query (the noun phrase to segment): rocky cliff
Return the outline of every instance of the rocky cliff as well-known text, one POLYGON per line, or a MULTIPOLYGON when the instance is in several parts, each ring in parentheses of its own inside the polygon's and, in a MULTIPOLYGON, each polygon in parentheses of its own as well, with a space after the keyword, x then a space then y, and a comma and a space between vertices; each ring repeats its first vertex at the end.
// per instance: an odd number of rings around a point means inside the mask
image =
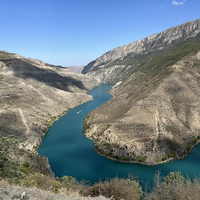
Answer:
POLYGON ((200 98, 200 70, 200 34, 199 19, 167 30, 159 34, 154 35, 129 45, 117 48, 105 54, 94 62, 89 64, 90 70, 87 74, 98 77, 100 82, 109 82, 114 84, 113 88, 111 92, 114 96, 111 100, 88 115, 83 122, 85 127, 84 134, 95 142, 95 148, 99 153, 112 159, 116 159, 125 162, 136 162, 146 164, 156 164, 178 158, 184 157, 200 139, 200 106, 199 102, 200 98))
POLYGON ((131 59, 136 58, 137 60, 137 56, 145 55, 149 54, 153 52, 164 50, 177 43, 181 41, 184 41, 190 38, 195 38, 200 31, 200 19, 189 22, 183 24, 166 30, 160 33, 151 35, 148 37, 123 46, 118 47, 104 54, 98 58, 87 65, 81 73, 86 74, 92 77, 97 77, 98 81, 102 83, 111 83, 119 81, 128 70, 127 67, 138 67, 133 65, 127 66, 123 65, 131 59))
MULTIPOLYGON (((21 141, 20 146, 21 149, 34 153, 36 152, 38 147, 41 143, 43 138, 51 124, 51 123, 57 119, 69 109, 88 101, 92 100, 92 97, 86 94, 90 90, 98 85, 97 81, 93 78, 87 77, 84 75, 79 75, 63 67, 50 65, 39 60, 35 60, 30 58, 25 58, 16 54, 12 54, 4 51, 0 51, 0 128, 0 137, 11 135, 14 135, 19 137, 21 141)), ((48 161, 42 161, 44 165, 48 165, 48 161)), ((46 160, 44 159, 39 157, 37 158, 41 160, 46 160)))

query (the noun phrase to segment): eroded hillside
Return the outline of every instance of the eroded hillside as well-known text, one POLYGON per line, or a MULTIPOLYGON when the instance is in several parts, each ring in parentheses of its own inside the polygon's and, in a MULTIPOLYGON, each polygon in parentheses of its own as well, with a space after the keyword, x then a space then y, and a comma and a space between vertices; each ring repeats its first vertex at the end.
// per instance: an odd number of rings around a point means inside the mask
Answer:
MULTIPOLYGON (((171 45, 164 49, 135 56, 126 57, 126 61, 119 61, 119 59, 112 61, 115 64, 107 64, 109 66, 87 72, 91 76, 98 73, 99 81, 114 83, 113 89, 110 92, 115 96, 108 102, 89 114, 84 121, 84 134, 88 137, 94 140, 96 149, 99 153, 112 159, 131 162, 137 162, 147 164, 156 164, 176 158, 184 157, 200 139, 200 128, 199 124, 200 118, 200 81, 200 35, 198 34, 193 37, 185 39, 180 37, 178 41, 171 41, 171 45), (108 74, 112 71, 115 73, 108 74)), ((193 26, 194 22, 192 22, 186 26, 193 26)), ((178 31, 180 35, 182 31, 178 31)))
POLYGON ((90 90, 98 85, 97 81, 93 78, 86 77, 85 75, 79 75, 65 68, 59 66, 55 66, 44 63, 41 61, 23 57, 16 54, 12 54, 1 50, 0 55, 0 134, 1 137, 11 135, 17 136, 20 140, 20 148, 25 151, 36 152, 38 147, 41 143, 44 136, 53 121, 57 119, 69 109, 88 101, 92 100, 92 97, 86 94, 90 90))

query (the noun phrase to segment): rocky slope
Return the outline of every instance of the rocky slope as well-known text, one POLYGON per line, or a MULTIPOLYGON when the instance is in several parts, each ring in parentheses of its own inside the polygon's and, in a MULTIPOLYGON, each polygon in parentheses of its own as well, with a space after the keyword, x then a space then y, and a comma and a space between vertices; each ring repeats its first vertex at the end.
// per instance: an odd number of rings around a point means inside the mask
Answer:
POLYGON ((200 18, 199 20, 188 22, 183 24, 166 30, 160 33, 152 35, 148 37, 123 46, 118 47, 104 54, 94 61, 93 61, 86 66, 82 72, 84 74, 86 74, 92 77, 96 77, 100 83, 105 83, 116 82, 125 77, 127 77, 126 73, 130 67, 138 67, 132 63, 128 66, 126 62, 141 55, 145 55, 153 52, 158 51, 164 50, 178 42, 186 40, 190 38, 195 38, 200 31, 200 18))
MULTIPOLYGON (((20 148, 33 153, 36 152, 38 147, 41 143, 44 136, 53 121, 57 119, 69 109, 88 101, 92 100, 92 97, 86 94, 90 90, 98 85, 97 81, 93 78, 86 77, 85 75, 79 75, 63 67, 50 65, 39 60, 35 60, 30 58, 25 58, 16 54, 12 54, 4 51, 0 51, 0 128, 0 137, 11 135, 14 135, 19 137, 21 141, 20 148)), ((37 157, 48 169, 48 159, 37 156, 37 157)))
POLYGON ((94 62, 89 64, 91 70, 86 74, 99 77, 99 82, 105 82, 116 83, 111 91, 114 96, 111 100, 94 111, 88 114, 83 123, 85 127, 83 131, 86 136, 94 140, 96 150, 101 154, 109 158, 127 162, 138 162, 144 164, 156 164, 178 158, 184 157, 200 139, 200 128, 199 124, 200 118, 200 54, 200 28, 199 26, 200 20, 196 20, 176 27, 134 43, 127 46, 117 48, 105 54, 94 62), (132 52, 131 56, 124 53, 126 52, 130 53, 132 47, 132 52), (162 41, 157 39, 162 37, 162 41), (166 46, 162 46, 165 42, 166 46), (134 45, 138 46, 135 49, 134 45), (144 40, 146 42, 144 47, 144 40))

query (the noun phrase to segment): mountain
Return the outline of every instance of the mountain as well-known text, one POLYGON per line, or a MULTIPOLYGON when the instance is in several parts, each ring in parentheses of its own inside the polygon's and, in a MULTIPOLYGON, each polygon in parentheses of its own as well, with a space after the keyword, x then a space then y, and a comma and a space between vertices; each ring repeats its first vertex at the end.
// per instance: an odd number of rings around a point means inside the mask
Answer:
MULTIPOLYGON (((149 55, 154 52, 161 52, 172 46, 176 43, 190 39, 196 37, 200 31, 200 18, 199 20, 188 22, 183 24, 166 30, 158 34, 154 34, 148 37, 120 47, 118 47, 104 54, 94 61, 90 63, 84 68, 82 73, 93 76, 93 77, 97 77, 99 82, 103 83, 115 82, 128 76, 126 73, 128 72, 130 68, 137 68, 140 63, 140 60, 144 60, 142 56, 149 55)), ((151 56, 150 59, 154 59, 151 56)))
POLYGON ((74 72, 78 74, 81 74, 83 69, 84 69, 84 66, 71 66, 67 68, 74 72))
POLYGON ((113 98, 105 104, 88 114, 83 123, 83 132, 89 138, 93 139, 97 152, 109 158, 119 160, 123 162, 135 162, 145 164, 152 165, 183 157, 187 155, 191 150, 193 146, 199 142, 200 136, 200 58, 200 19, 198 19, 150 36, 146 38, 121 47, 116 48, 104 54, 96 60, 91 62, 84 68, 83 72, 92 77, 97 77, 99 83, 113 83, 113 88, 111 91, 113 98))
MULTIPOLYGON (((85 102, 92 100, 92 97, 86 94, 90 90, 98 85, 96 79, 88 77, 84 75, 79 75, 66 68, 59 66, 54 66, 35 59, 27 58, 22 57, 22 56, 4 51, 0 51, 0 132, 0 137, 6 137, 10 135, 15 135, 21 140, 19 147, 23 152, 24 157, 17 155, 17 159, 23 162, 25 157, 26 157, 25 161, 30 160, 28 153, 32 153, 33 160, 41 160, 37 162, 30 161, 31 164, 40 163, 38 166, 42 166, 42 159, 45 166, 49 167, 47 158, 34 154, 41 143, 43 138, 51 124, 68 110, 85 102)), ((48 173, 52 173, 50 169, 48 173)))

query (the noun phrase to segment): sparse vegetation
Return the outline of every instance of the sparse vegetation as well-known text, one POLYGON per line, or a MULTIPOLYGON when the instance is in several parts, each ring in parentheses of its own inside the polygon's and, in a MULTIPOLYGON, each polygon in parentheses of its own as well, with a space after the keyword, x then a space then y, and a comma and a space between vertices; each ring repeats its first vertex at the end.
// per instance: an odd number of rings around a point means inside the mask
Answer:
POLYGON ((175 136, 177 135, 179 131, 175 126, 176 125, 171 126, 167 125, 166 127, 166 131, 168 132, 172 132, 170 133, 175 136))
POLYGON ((191 142, 187 144, 186 149, 189 153, 191 151, 193 146, 197 144, 200 139, 200 136, 196 137, 195 136, 192 142, 191 140, 191 142))
POLYGON ((27 175, 32 172, 32 169, 28 167, 30 167, 30 166, 29 162, 26 161, 22 166, 20 170, 21 171, 25 174, 27 175))
MULTIPOLYGON (((36 173, 32 175, 26 176, 25 178, 18 180, 14 183, 24 187, 30 187, 39 188, 43 190, 49 191, 57 194, 68 195, 74 191, 78 191, 80 196, 86 196, 95 197, 100 195, 117 200, 121 200, 122 198, 125 200, 134 200, 138 199, 151 200, 159 200, 164 199, 169 200, 174 199, 178 200, 187 199, 199 199, 200 193, 200 180, 197 176, 192 182, 189 178, 185 178, 180 171, 171 172, 166 176, 162 178, 160 170, 155 175, 154 182, 153 186, 143 183, 143 187, 139 182, 138 178, 130 174, 126 177, 122 178, 117 177, 109 179, 108 178, 104 181, 99 181, 92 185, 85 181, 78 181, 72 177, 64 176, 61 178, 51 178, 42 174, 36 173)), ((22 195, 15 194, 12 199, 18 199, 22 195)), ((23 199, 29 199, 28 194, 27 197, 23 199)))
MULTIPOLYGON (((160 51, 156 51, 151 53, 146 54, 138 55, 135 56, 131 53, 124 57, 123 60, 118 59, 108 65, 107 67, 115 65, 137 66, 138 67, 134 67, 128 68, 128 72, 124 73, 129 75, 139 71, 143 72, 147 75, 150 76, 154 76, 160 72, 163 69, 169 66, 174 64, 179 60, 190 53, 194 53, 198 51, 200 48, 198 44, 200 41, 200 34, 199 34, 194 38, 190 38, 184 41, 184 39, 182 40, 172 42, 172 44, 165 49, 160 51)), ((123 79, 127 78, 126 74, 123 79)), ((145 79, 148 77, 144 77, 145 79)))
POLYGON ((82 124, 83 127, 82 130, 84 134, 86 131, 90 126, 88 124, 88 122, 87 122, 90 116, 89 114, 84 118, 83 122, 83 126, 82 124))
POLYGON ((134 177, 130 175, 125 179, 119 178, 117 177, 112 179, 108 179, 103 182, 100 181, 92 186, 86 188, 85 190, 81 191, 81 193, 85 196, 89 196, 93 197, 101 195, 106 197, 109 198, 113 197, 116 200, 125 199, 127 200, 140 199, 143 195, 142 187, 139 185, 139 181, 134 177))
POLYGON ((118 160, 124 161, 128 161, 128 158, 123 156, 116 156, 114 157, 118 160))
POLYGON ((176 156, 175 152, 171 152, 173 153, 169 153, 164 155, 160 157, 156 157, 155 161, 158 162, 164 161, 171 158, 176 158, 176 156))
MULTIPOLYGON (((12 136, 1 138, 0 143, 0 148, 1 152, 0 156, 0 165, 1 169, 0 173, 0 177, 8 180, 16 184, 27 187, 33 187, 38 188, 56 193, 60 193, 62 190, 62 194, 69 194, 69 191, 79 191, 79 194, 83 196, 89 196, 94 197, 100 195, 102 195, 109 198, 112 197, 116 200, 123 198, 126 200, 139 199, 143 198, 144 199, 172 199, 172 197, 177 197, 174 199, 183 199, 188 196, 196 198, 199 194, 200 188, 200 182, 197 178, 192 181, 183 177, 180 172, 172 172, 168 175, 162 179, 157 173, 155 180, 157 180, 156 184, 150 191, 150 193, 143 193, 142 187, 139 183, 138 179, 132 176, 128 176, 127 178, 120 178, 106 179, 104 182, 100 181, 92 185, 87 184, 85 181, 79 182, 75 179, 71 177, 65 176, 61 178, 55 178, 47 176, 46 175, 37 173, 31 174, 32 172, 30 167, 30 163, 26 160, 20 167, 20 164, 12 159, 9 155, 9 153, 12 148, 16 148, 18 141, 17 137, 12 136)), ((176 156, 175 152, 164 155, 162 158, 157 156, 156 161, 159 162, 172 157, 176 156)), ((141 162, 144 162, 146 158, 141 156, 135 159, 141 162)), ((194 144, 198 141, 200 137, 196 137, 190 144, 194 144)), ((129 160, 125 157, 120 157, 114 157, 120 160, 129 160)), ((19 195, 14 195, 12 199, 16 199, 19 198, 19 195)), ((29 199, 28 195, 25 199, 29 199)), ((109 154, 108 154, 110 156, 114 156, 109 154)))
MULTIPOLYGON (((10 199, 21 199, 21 198, 21 194, 17 195, 15 195, 10 199)), ((25 195, 22 199, 23 200, 29 200, 30 199, 30 195, 29 197, 26 193, 25 195)))
POLYGON ((20 169, 20 165, 18 161, 12 158, 11 159, 9 152, 19 143, 19 139, 18 141, 17 137, 11 135, 7 137, 4 137, 0 138, 0 177, 5 178, 11 178, 20 177, 24 177, 25 175, 20 169))
POLYGON ((147 193, 144 199, 151 200, 159 200, 161 199, 166 200, 177 199, 175 200, 190 199, 199 199, 200 191, 200 180, 196 177, 192 182, 189 178, 185 179, 183 175, 182 175, 180 171, 176 171, 174 172, 170 172, 167 176, 162 179, 160 172, 157 172, 156 176, 155 177, 155 185, 151 191, 150 193, 147 193))
POLYGON ((157 156, 155 159, 156 162, 161 162, 162 160, 162 158, 157 156))
POLYGON ((134 159, 140 162, 145 162, 146 161, 146 157, 142 156, 139 156, 134 159))

